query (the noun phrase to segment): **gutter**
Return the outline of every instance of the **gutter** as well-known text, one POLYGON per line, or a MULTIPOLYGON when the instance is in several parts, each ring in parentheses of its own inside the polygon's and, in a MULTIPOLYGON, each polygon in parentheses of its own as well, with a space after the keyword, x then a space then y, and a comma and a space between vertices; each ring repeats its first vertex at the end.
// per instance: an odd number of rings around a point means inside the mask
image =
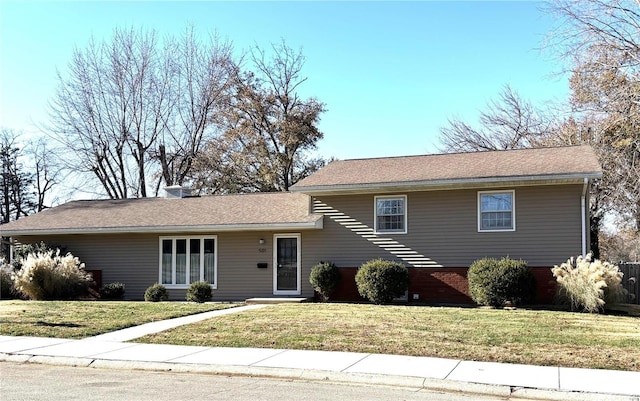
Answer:
POLYGON ((213 232, 218 233, 222 232, 245 231, 292 231, 312 229, 323 229, 323 218, 320 217, 314 221, 304 222, 275 223, 247 224, 213 225, 175 226, 160 227, 156 226, 136 227, 99 227, 44 229, 40 230, 34 229, 28 229, 6 230, 0 231, 0 235, 6 237, 23 236, 46 235, 93 234, 115 234, 119 233, 144 234, 194 233, 213 232))
POLYGON ((355 193, 384 192, 402 190, 410 190, 414 191, 431 190, 458 189, 491 186, 520 185, 547 185, 556 183, 563 184, 575 182, 580 184, 583 179, 593 179, 602 177, 602 172, 556 174, 542 175, 520 176, 492 177, 486 177, 455 179, 430 180, 385 182, 326 185, 294 186, 290 188, 290 192, 299 192, 313 195, 326 194, 355 193))
POLYGON ((586 176, 583 182, 583 188, 581 196, 581 236, 582 252, 582 256, 585 257, 587 250, 587 245, 586 243, 587 239, 586 226, 587 222, 586 209, 586 196, 589 180, 586 176))

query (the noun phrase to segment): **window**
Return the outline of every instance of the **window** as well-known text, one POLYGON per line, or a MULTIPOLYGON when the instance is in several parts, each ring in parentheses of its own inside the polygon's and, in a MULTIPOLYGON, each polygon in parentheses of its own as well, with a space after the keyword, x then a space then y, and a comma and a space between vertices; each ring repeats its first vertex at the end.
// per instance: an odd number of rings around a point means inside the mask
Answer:
POLYGON ((478 231, 515 231, 515 224, 514 203, 515 191, 484 191, 478 193, 478 231))
POLYGON ((177 238, 169 237, 160 237, 160 282, 170 288, 187 288, 190 283, 197 281, 205 281, 211 284, 215 289, 217 286, 216 280, 217 274, 216 237, 206 236, 208 237, 181 237, 177 238))
POLYGON ((375 215, 374 224, 376 233, 394 233, 403 234, 407 233, 406 196, 381 196, 375 197, 375 215))

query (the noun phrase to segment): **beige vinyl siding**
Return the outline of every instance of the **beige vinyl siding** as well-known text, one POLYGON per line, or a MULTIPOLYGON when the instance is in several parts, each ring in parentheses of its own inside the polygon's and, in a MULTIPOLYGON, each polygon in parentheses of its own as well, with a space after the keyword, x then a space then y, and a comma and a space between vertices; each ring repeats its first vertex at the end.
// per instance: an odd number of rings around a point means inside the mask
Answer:
MULTIPOLYGON (((390 260, 401 260, 395 258, 389 253, 345 228, 325 216, 324 226, 323 230, 316 232, 308 232, 303 233, 303 260, 312 266, 322 261, 335 263, 339 267, 359 267, 363 262, 371 259, 382 258, 390 260)), ((390 236, 385 235, 385 237, 394 237, 390 236)))
MULTIPOLYGON (((331 219, 329 216, 324 216, 323 230, 305 233, 303 237, 305 244, 303 250, 306 254, 308 259, 315 264, 321 261, 332 262, 341 267, 359 267, 363 262, 371 259, 380 258, 395 260, 392 255, 331 219)), ((350 195, 344 196, 319 197, 317 198, 350 217, 366 225, 373 231, 374 227, 374 195, 350 195)), ((380 234, 381 237, 402 239, 407 236, 404 234, 380 234)), ((408 220, 409 231, 412 217, 409 211, 408 220)))
POLYGON ((35 237, 19 237, 18 240, 22 243, 31 243, 41 241, 63 247, 83 262, 87 270, 102 270, 102 285, 113 282, 121 282, 125 284, 125 298, 130 299, 142 299, 146 288, 159 280, 158 247, 158 236, 145 234, 107 234, 103 235, 67 235, 35 237))
MULTIPOLYGON (((281 234, 285 233, 294 234, 299 232, 249 232, 227 233, 218 234, 219 241, 218 248, 219 253, 218 264, 218 290, 214 291, 215 299, 243 300, 250 297, 273 297, 273 237, 276 233, 281 234), (257 263, 267 263, 268 268, 258 268, 257 263), (260 239, 265 239, 265 244, 259 244, 260 239)), ((313 296, 313 291, 308 281, 310 266, 305 261, 305 241, 306 231, 301 231, 302 241, 301 255, 302 259, 301 272, 301 296, 313 296)))
MULTIPOLYGON (((516 230, 505 232, 478 232, 478 190, 462 190, 398 193, 398 195, 407 195, 408 234, 384 234, 445 267, 466 267, 477 258, 509 256, 526 260, 530 266, 551 266, 581 252, 581 220, 580 207, 581 185, 550 185, 545 186, 506 188, 494 188, 507 190, 515 189, 515 208, 516 230)), ((326 216, 320 242, 312 251, 317 258, 332 261, 340 266, 358 266, 366 260, 379 257, 394 259, 393 255, 347 229, 326 216)), ((372 228, 374 216, 374 195, 346 195, 342 196, 324 196, 317 199, 372 228)))
MULTIPOLYGON (((125 284, 127 299, 143 299, 146 288, 159 281, 159 234, 119 234, 99 235, 90 235, 24 236, 16 239, 23 243, 31 243, 41 241, 65 247, 82 261, 88 270, 102 270, 102 283, 121 282, 125 284)), ((273 236, 276 232, 259 232, 217 233, 189 233, 189 236, 208 235, 217 235, 217 278, 218 282, 217 289, 213 291, 214 300, 242 300, 252 297, 273 297, 273 236), (257 263, 267 263, 267 268, 258 268, 257 263), (264 239, 265 243, 261 245, 259 239, 264 239)), ((305 259, 305 240, 306 232, 302 232, 302 253, 301 296, 313 297, 313 291, 308 281, 310 269, 317 262, 305 259)), ((185 300, 186 289, 169 289, 170 297, 174 300, 185 300)), ((181 233, 174 233, 170 237, 180 237, 181 233)))

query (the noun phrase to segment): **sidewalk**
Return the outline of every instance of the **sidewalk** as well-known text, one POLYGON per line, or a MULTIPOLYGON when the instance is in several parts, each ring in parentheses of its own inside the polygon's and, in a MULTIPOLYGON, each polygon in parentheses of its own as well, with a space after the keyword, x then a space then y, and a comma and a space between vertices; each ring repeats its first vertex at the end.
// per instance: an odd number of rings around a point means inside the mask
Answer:
POLYGON ((109 341, 114 341, 119 342, 130 341, 142 337, 146 335, 153 334, 180 326, 197 322, 218 316, 237 313, 249 310, 262 308, 268 305, 258 304, 211 311, 170 319, 148 323, 88 338, 84 340, 109 341))
POLYGON ((640 401, 640 372, 581 369, 465 361, 450 359, 344 352, 247 348, 206 347, 159 344, 140 344, 123 342, 148 334, 222 314, 242 312, 262 305, 251 305, 245 307, 208 312, 181 318, 147 324, 81 340, 46 338, 0 336, 0 361, 56 364, 102 368, 115 368, 259 376, 309 380, 327 380, 356 383, 378 384, 500 396, 509 399, 571 400, 625 400, 640 401))

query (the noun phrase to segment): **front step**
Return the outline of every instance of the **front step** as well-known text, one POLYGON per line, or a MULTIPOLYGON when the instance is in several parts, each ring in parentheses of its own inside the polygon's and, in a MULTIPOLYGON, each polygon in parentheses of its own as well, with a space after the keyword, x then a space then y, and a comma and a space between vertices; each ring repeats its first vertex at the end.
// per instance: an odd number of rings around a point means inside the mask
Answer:
POLYGON ((283 297, 275 298, 250 298, 245 300, 245 304, 271 304, 292 303, 298 303, 311 302, 314 298, 303 298, 283 297))

